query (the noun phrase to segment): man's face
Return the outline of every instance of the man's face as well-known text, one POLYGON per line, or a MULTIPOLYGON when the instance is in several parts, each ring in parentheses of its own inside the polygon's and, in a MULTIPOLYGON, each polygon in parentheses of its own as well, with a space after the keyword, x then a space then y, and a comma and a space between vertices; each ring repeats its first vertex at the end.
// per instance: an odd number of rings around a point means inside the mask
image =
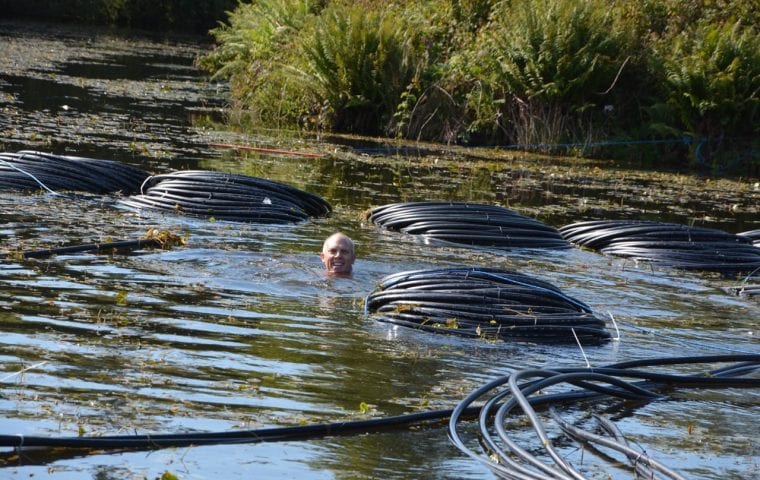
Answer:
POLYGON ((351 273, 353 264, 355 259, 355 255, 349 240, 344 237, 331 237, 324 244, 320 257, 326 269, 328 274, 347 275, 351 273))

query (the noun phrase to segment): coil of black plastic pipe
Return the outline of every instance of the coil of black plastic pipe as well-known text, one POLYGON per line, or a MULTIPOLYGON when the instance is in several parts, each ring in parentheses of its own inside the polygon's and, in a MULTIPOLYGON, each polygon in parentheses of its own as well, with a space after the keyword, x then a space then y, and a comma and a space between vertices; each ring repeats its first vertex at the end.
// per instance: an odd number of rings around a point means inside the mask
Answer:
POLYGON ((296 223, 315 217, 328 215, 332 210, 330 204, 319 196, 283 183, 261 178, 239 174, 196 170, 187 170, 152 176, 145 181, 140 194, 120 199, 119 204, 134 210, 152 210, 203 218, 232 221, 256 223, 296 223))
POLYGON ((559 228, 560 234, 571 243, 600 251, 601 253, 684 270, 699 270, 735 274, 750 272, 760 268, 760 249, 754 246, 751 234, 732 234, 718 229, 650 221, 628 220, 597 220, 574 223, 559 228))
POLYGON ((150 174, 142 169, 111 160, 89 158, 31 151, 20 151, 16 153, 0 153, 0 190, 37 191, 46 188, 53 191, 76 191, 100 194, 114 193, 131 194, 139 191, 140 186, 150 174))
POLYGON ((710 356, 657 358, 626 362, 594 368, 560 368, 520 370, 495 379, 473 391, 455 407, 449 420, 448 434, 451 441, 459 450, 486 467, 500 478, 519 479, 584 479, 588 477, 555 449, 555 445, 566 444, 566 439, 548 436, 544 420, 537 415, 536 407, 549 405, 549 415, 570 439, 589 446, 588 452, 599 451, 599 458, 616 463, 617 468, 623 467, 608 451, 615 451, 627 458, 635 478, 671 478, 681 480, 682 476, 642 450, 633 448, 612 421, 594 412, 594 416, 608 436, 586 431, 564 420, 555 407, 568 403, 601 398, 641 401, 665 399, 657 390, 680 388, 759 388, 760 381, 754 373, 760 368, 760 354, 710 356), (462 430, 459 426, 464 416, 481 400, 485 400, 478 417, 479 432, 468 441, 472 429, 462 430), (683 368, 691 365, 728 364, 705 372, 685 373, 683 368), (538 436, 534 442, 526 442, 520 426, 527 425, 514 417, 519 415, 525 417, 529 428, 538 436), (667 366, 679 366, 677 373, 661 371, 667 366), (561 384, 570 388, 548 390, 561 384), (642 370, 647 367, 655 367, 659 370, 642 370))
POLYGON ((760 229, 755 229, 751 230, 742 232, 736 234, 747 238, 750 238, 753 242, 755 246, 760 247, 760 229))
POLYGON ((416 236, 430 243, 446 243, 460 245, 490 247, 505 249, 522 248, 558 249, 572 247, 555 228, 506 208, 500 206, 474 203, 452 202, 404 202, 385 205, 373 208, 367 214, 367 220, 386 229, 400 232, 416 236))
MULTIPOLYGON (((482 463, 501 478, 533 479, 538 478, 567 478, 561 474, 555 477, 546 474, 556 471, 555 467, 543 465, 544 473, 536 472, 536 465, 542 463, 535 450, 515 449, 516 456, 508 455, 501 447, 502 443, 516 445, 502 429, 503 418, 518 404, 533 426, 540 431, 542 424, 533 407, 562 405, 567 403, 600 399, 604 397, 645 401, 663 399, 656 389, 668 388, 759 388, 760 380, 756 376, 745 377, 760 368, 760 355, 745 354, 696 357, 651 358, 592 368, 575 368, 555 367, 542 370, 521 370, 493 380, 475 390, 453 409, 419 412, 382 418, 300 426, 214 432, 168 433, 64 437, 50 437, 16 434, 0 434, 0 447, 18 448, 35 447, 105 449, 140 449, 303 440, 327 436, 361 434, 403 427, 419 426, 448 419, 449 437, 456 447, 472 458, 482 463), (462 419, 478 416, 481 438, 479 444, 488 450, 482 454, 473 450, 458 427, 462 419), (643 368, 719 363, 734 363, 706 372, 685 375, 681 367, 677 373, 648 370, 643 368), (535 395, 540 389, 565 383, 572 385, 572 389, 535 395), (482 406, 472 405, 475 401, 491 395, 482 406), (494 418, 495 430, 485 423, 494 418), (499 461, 495 463, 493 455, 499 455, 499 461), (506 384, 509 388, 499 391, 506 384), (498 440, 492 432, 498 433, 498 440)), ((618 437, 612 445, 627 453, 633 468, 640 474, 639 463, 666 472, 642 451, 633 452, 622 448, 625 442, 618 437)), ((543 437, 542 447, 551 448, 551 440, 543 437)))
POLYGON ((365 311, 380 321, 427 331, 476 338, 485 338, 525 342, 558 343, 579 341, 588 344, 603 342, 611 337, 603 320, 595 316, 588 305, 562 293, 560 289, 548 282, 513 271, 491 268, 461 267, 401 272, 388 276, 381 280, 377 288, 366 297, 365 311))

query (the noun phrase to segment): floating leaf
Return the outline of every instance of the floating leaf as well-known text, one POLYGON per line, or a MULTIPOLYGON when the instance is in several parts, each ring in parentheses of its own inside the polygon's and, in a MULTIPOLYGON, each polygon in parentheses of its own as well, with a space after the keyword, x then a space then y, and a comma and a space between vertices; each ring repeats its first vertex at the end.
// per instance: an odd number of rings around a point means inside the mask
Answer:
POLYGON ((127 298, 128 292, 122 290, 122 291, 117 292, 116 296, 115 303, 120 306, 126 306, 128 302, 127 303, 127 298))

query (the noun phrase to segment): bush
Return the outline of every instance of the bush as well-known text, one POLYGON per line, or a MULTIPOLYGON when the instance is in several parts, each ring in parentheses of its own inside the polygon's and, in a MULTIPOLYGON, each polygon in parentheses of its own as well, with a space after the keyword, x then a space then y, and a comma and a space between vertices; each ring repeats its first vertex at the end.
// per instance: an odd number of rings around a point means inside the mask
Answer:
POLYGON ((389 9, 382 13, 357 5, 342 5, 336 2, 325 10, 311 32, 303 40, 303 69, 299 72, 303 81, 303 86, 322 102, 319 115, 328 128, 341 131, 371 134, 392 134, 395 130, 393 116, 404 92, 420 74, 420 69, 425 67, 414 54, 414 36, 407 33, 405 23, 399 17, 399 12, 389 9))
POLYGON ((716 26, 703 21, 694 28, 679 34, 671 40, 661 42, 653 59, 661 80, 664 98, 650 109, 652 129, 662 134, 707 139, 700 150, 696 149, 701 142, 695 142, 691 154, 692 163, 724 161, 726 156, 735 157, 738 149, 749 149, 760 130, 760 34, 753 28, 737 23, 716 26))
POLYGON ((552 145, 567 142, 591 142, 611 133, 606 130, 613 116, 624 115, 631 92, 626 87, 632 85, 635 59, 633 38, 628 34, 629 28, 618 23, 608 2, 600 0, 578 2, 571 0, 518 0, 501 3, 494 12, 491 24, 485 27, 473 46, 468 62, 474 88, 467 95, 468 110, 475 130, 489 128, 511 142, 528 145, 552 145))
MULTIPOLYGON (((239 122, 250 120, 269 127, 300 126, 366 134, 379 134, 445 142, 519 144, 545 151, 568 150, 585 155, 612 155, 625 158, 672 159, 684 164, 683 146, 674 144, 685 136, 727 138, 743 135, 751 138, 733 157, 757 162, 758 32, 759 17, 750 0, 686 0, 651 0, 442 0, 381 2, 338 0, 258 0, 250 4, 240 3, 227 24, 212 31, 220 45, 201 62, 217 76, 229 78, 239 122), (636 147, 624 144, 627 139, 635 141, 636 147)), ((692 157, 717 159, 717 153, 727 151, 725 142, 692 145, 692 157)))
POLYGON ((244 123, 266 123, 272 126, 296 123, 302 112, 304 100, 301 89, 291 83, 291 65, 301 62, 296 52, 300 43, 300 35, 315 15, 319 13, 321 6, 307 0, 260 0, 250 4, 241 3, 229 18, 229 22, 211 31, 219 46, 210 54, 200 59, 199 64, 212 74, 213 78, 229 78, 232 95, 232 109, 237 122, 244 123))

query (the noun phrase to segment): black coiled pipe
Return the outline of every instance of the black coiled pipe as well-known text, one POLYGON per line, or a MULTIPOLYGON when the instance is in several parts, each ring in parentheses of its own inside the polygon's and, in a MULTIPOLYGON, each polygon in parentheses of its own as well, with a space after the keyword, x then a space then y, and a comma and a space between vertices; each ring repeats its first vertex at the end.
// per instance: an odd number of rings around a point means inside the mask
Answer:
POLYGON ((365 215, 369 221, 386 229, 417 236, 427 242, 459 245, 491 247, 504 249, 521 248, 561 249, 572 246, 559 233, 555 228, 536 220, 500 206, 474 203, 452 202, 406 202, 385 205, 373 208, 365 215))
POLYGON ((100 194, 112 193, 131 194, 137 192, 149 173, 139 168, 120 163, 116 161, 63 155, 32 151, 20 151, 16 153, 0 153, 0 189, 5 190, 32 191, 43 189, 54 191, 79 191, 100 194))
MULTIPOLYGON (((483 464, 499 477, 519 480, 584 478, 562 459, 553 454, 556 465, 547 464, 537 456, 538 448, 522 448, 503 428, 505 419, 517 406, 542 439, 541 447, 551 450, 553 440, 542 433, 544 426, 534 409, 545 406, 554 407, 568 403, 606 398, 626 399, 645 402, 663 399, 657 390, 679 388, 760 388, 760 378, 743 376, 753 374, 760 366, 760 355, 722 355, 718 356, 655 358, 626 362, 595 368, 550 368, 538 370, 519 370, 493 380, 473 391, 453 409, 429 411, 366 420, 224 432, 198 432, 171 434, 162 433, 66 437, 50 437, 6 434, 0 435, 0 446, 21 449, 28 447, 96 449, 153 449, 191 446, 304 440, 328 436, 363 434, 413 426, 434 425, 443 420, 448 420, 448 436, 456 447, 471 458, 483 464), (470 447, 459 427, 462 421, 477 415, 480 431, 477 443, 485 450, 481 453, 470 447), (683 368, 689 365, 733 362, 710 371, 684 375, 683 368), (540 390, 564 383, 572 387, 564 391, 534 395, 540 390), (648 367, 662 367, 679 366, 677 373, 642 370, 648 367), (473 405, 482 398, 486 400, 482 406, 473 405), (516 456, 504 450, 506 444, 516 456)), ((637 474, 642 472, 639 463, 672 478, 678 478, 677 473, 655 461, 644 452, 628 449, 621 431, 603 445, 625 453, 637 474)), ((599 441, 574 429, 562 428, 575 433, 571 437, 594 443, 599 441)), ((618 430, 607 420, 606 430, 618 430)), ((552 417, 557 418, 556 409, 552 417)))
MULTIPOLYGON (((602 428, 609 435, 601 435, 585 431, 561 418, 556 408, 560 404, 610 397, 623 400, 648 401, 663 399, 658 390, 666 388, 759 388, 760 380, 756 376, 741 377, 757 371, 760 366, 760 354, 694 357, 655 358, 615 364, 598 368, 563 368, 519 370, 493 380, 475 390, 454 408, 449 421, 448 433, 451 441, 459 450, 486 467, 500 478, 520 480, 585 479, 584 475, 556 451, 554 445, 564 441, 547 436, 544 422, 537 414, 536 407, 549 406, 550 416, 568 437, 586 445, 588 449, 604 448, 622 453, 630 462, 634 475, 647 475, 646 478, 669 478, 681 480, 682 476, 655 459, 646 452, 631 447, 620 430, 608 419, 601 419, 602 428), (507 420, 518 415, 524 417, 536 435, 536 443, 524 447, 514 437, 516 428, 506 429, 507 420), (485 400, 478 417, 479 431, 474 439, 468 442, 459 425, 478 400, 485 400), (738 362, 703 373, 683 374, 683 367, 688 365, 720 363, 738 362), (642 370, 647 367, 661 367, 679 366, 678 373, 642 370), (572 387, 563 391, 546 390, 563 384, 572 387), (480 451, 472 446, 478 444, 480 451)), ((600 457, 616 461, 603 453, 600 457)))
POLYGON ((379 282, 378 287, 365 298, 365 311, 380 321, 436 333, 442 333, 474 338, 489 338, 527 342, 560 343, 568 342, 599 343, 610 338, 604 321, 596 317, 588 305, 562 293, 559 288, 549 283, 518 272, 493 268, 460 267, 403 272, 387 276, 379 282))
POLYGON ((152 210, 203 218, 232 221, 259 223, 294 223, 301 222, 309 218, 328 215, 331 211, 330 204, 318 196, 283 183, 246 175, 208 171, 188 170, 153 176, 144 181, 141 194, 128 197, 120 200, 120 204, 135 210, 152 210))
POLYGON ((597 250, 604 254, 685 270, 699 270, 735 274, 750 272, 760 268, 760 250, 754 245, 749 231, 742 234, 733 234, 717 229, 651 221, 625 220, 598 220, 575 223, 558 228, 560 233, 570 243, 597 250))

